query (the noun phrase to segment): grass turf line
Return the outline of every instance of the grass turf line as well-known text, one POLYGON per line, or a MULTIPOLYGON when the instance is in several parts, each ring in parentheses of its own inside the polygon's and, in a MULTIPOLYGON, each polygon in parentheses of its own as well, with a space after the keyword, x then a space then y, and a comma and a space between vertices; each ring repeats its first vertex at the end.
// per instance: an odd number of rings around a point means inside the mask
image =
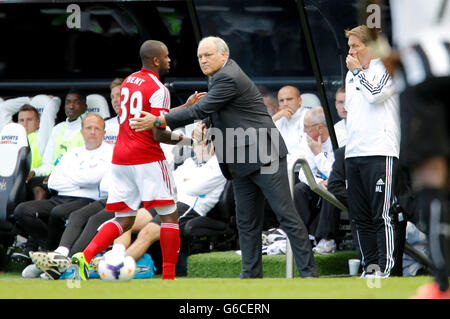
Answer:
POLYGON ((19 274, 10 274, 0 273, 0 298, 7 299, 99 299, 236 299, 405 299, 414 295, 418 287, 427 282, 432 281, 430 277, 387 278, 380 281, 380 288, 369 288, 367 280, 356 277, 346 278, 291 279, 275 278, 254 279, 250 280, 216 278, 217 279, 201 278, 180 278, 174 281, 163 281, 159 278, 134 280, 121 283, 110 283, 95 279, 79 283, 78 289, 73 281, 59 280, 53 281, 38 279, 22 279, 19 274))

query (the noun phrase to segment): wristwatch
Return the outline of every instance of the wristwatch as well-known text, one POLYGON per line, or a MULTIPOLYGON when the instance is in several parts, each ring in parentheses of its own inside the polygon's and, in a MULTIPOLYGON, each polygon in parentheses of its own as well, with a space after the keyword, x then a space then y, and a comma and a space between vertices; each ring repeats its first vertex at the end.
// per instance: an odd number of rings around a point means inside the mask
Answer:
POLYGON ((352 74, 355 76, 361 71, 363 70, 360 68, 355 68, 354 70, 353 68, 352 74))
POLYGON ((159 117, 156 117, 154 121, 154 127, 156 128, 160 128, 161 126, 160 120, 159 117))

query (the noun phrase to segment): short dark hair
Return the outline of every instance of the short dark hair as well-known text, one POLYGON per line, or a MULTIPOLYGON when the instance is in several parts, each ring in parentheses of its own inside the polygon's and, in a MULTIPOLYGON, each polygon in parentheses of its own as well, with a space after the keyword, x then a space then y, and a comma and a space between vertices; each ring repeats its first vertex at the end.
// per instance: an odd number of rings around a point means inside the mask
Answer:
POLYGON ((141 61, 144 67, 149 65, 152 61, 154 57, 161 58, 161 55, 163 51, 163 48, 167 46, 162 42, 157 40, 146 40, 141 46, 139 51, 140 55, 141 61))
POLYGON ((79 96, 85 105, 87 100, 87 95, 83 90, 76 88, 70 88, 69 91, 66 96, 70 94, 75 94, 79 96))
POLYGON ((38 110, 33 106, 29 104, 25 104, 19 109, 19 113, 22 112, 27 111, 31 111, 35 113, 38 119, 40 118, 40 114, 38 110))

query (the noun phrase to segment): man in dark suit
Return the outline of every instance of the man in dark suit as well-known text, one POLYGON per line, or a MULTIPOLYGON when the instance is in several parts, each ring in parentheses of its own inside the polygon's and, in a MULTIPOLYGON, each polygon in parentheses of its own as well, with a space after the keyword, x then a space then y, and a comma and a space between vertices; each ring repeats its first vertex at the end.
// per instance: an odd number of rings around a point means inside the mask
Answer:
POLYGON ((264 196, 275 213, 282 228, 287 234, 290 241, 298 270, 301 277, 317 277, 318 274, 306 228, 296 211, 292 200, 288 181, 286 160, 287 148, 265 107, 262 97, 255 85, 233 60, 229 58, 229 48, 222 39, 215 37, 208 37, 201 40, 198 47, 198 60, 203 73, 209 77, 207 94, 193 106, 186 108, 178 107, 176 111, 157 117, 145 112, 140 112, 146 116, 132 120, 131 127, 139 131, 168 126, 172 129, 209 117, 212 124, 209 134, 213 140, 222 172, 228 179, 232 178, 237 210, 237 222, 242 253, 242 270, 239 278, 259 278, 263 277, 261 252, 264 196))

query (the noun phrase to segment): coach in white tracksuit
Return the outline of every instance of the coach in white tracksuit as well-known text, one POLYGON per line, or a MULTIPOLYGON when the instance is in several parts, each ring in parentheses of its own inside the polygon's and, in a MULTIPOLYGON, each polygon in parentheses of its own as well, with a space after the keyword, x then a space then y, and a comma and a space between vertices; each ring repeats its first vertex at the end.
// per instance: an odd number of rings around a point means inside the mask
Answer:
POLYGON ((361 249, 362 263, 364 268, 363 277, 373 273, 379 277, 388 277, 394 264, 394 229, 389 213, 393 200, 393 185, 398 164, 400 136, 399 107, 398 97, 391 79, 380 59, 374 59, 369 49, 366 45, 371 39, 370 30, 365 26, 360 26, 345 32, 348 39, 349 51, 346 61, 349 71, 346 77, 346 94, 347 128, 348 136, 345 155, 345 161, 348 187, 349 211, 356 224, 358 241, 361 249))

